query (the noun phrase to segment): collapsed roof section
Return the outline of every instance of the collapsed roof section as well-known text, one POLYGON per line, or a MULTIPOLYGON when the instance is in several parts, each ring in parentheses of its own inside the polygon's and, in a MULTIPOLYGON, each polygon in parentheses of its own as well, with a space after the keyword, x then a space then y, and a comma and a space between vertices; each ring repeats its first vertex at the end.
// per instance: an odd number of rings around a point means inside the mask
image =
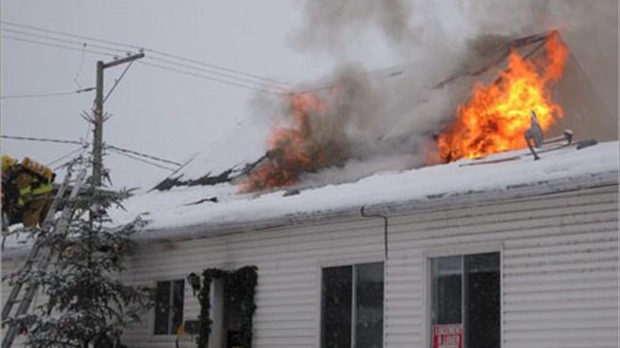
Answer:
MULTIPOLYGON (((266 125, 254 120, 248 120, 236 126, 191 159, 188 163, 157 185, 154 189, 165 190, 182 186, 211 185, 234 182, 245 176, 262 163, 269 160, 269 153, 266 149, 265 141, 270 131, 266 125)), ((544 48, 547 41, 551 36, 551 32, 506 41, 500 37, 489 37, 475 54, 475 58, 463 64, 462 70, 437 84, 433 90, 448 90, 453 93, 467 97, 475 83, 490 83, 498 80, 499 72, 507 67, 510 52, 515 51, 525 59, 535 59, 544 54, 544 48)), ((553 97, 564 109, 564 117, 549 130, 549 135, 561 134, 564 129, 569 128, 574 130, 577 138, 581 139, 600 136, 600 129, 605 127, 598 121, 604 119, 604 107, 576 60, 570 55, 562 79, 554 86, 553 97)), ((383 77, 398 79, 403 71, 391 69, 381 72, 383 77)))

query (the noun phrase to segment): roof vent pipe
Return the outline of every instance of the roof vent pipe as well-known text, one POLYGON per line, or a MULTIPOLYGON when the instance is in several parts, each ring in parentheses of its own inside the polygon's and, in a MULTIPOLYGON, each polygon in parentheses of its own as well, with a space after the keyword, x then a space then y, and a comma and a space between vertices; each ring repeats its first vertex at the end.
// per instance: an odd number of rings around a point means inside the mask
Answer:
POLYGON ((385 258, 387 262, 388 256, 388 217, 384 215, 378 214, 366 214, 365 211, 365 206, 362 206, 360 212, 362 217, 367 218, 382 218, 384 221, 384 244, 385 258))

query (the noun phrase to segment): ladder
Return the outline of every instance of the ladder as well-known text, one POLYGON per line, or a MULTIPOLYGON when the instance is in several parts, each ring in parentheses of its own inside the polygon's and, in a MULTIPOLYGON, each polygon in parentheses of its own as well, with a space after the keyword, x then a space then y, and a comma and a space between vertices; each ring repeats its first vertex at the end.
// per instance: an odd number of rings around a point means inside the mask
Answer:
MULTIPOLYGON (((65 205, 60 217, 56 220, 54 219, 56 210, 63 198, 69 186, 71 178, 71 171, 68 171, 63 183, 59 189, 49 210, 42 225, 43 233, 39 234, 26 259, 23 270, 30 269, 35 263, 38 270, 45 271, 50 262, 52 255, 52 249, 46 246, 46 241, 45 234, 52 232, 55 233, 63 233, 67 229, 69 221, 73 213, 72 200, 76 198, 84 182, 86 175, 86 169, 82 169, 78 175, 69 197, 69 202, 65 205)), ((2 326, 9 317, 15 318, 26 314, 35 296, 38 289, 37 284, 31 284, 25 289, 25 293, 22 298, 18 298, 23 286, 23 282, 18 282, 13 286, 2 311, 2 326), (16 304, 20 304, 15 312, 12 316, 11 311, 16 304)), ((18 332, 19 328, 17 323, 12 322, 6 331, 2 343, 2 348, 10 348, 18 332)))

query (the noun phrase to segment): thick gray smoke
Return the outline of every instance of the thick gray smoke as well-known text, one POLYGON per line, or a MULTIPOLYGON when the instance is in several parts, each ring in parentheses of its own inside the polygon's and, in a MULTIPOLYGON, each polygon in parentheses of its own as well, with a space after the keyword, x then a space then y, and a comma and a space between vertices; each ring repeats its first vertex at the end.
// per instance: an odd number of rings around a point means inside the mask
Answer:
MULTIPOLYGON (((439 82, 454 75, 477 69, 493 58, 501 44, 509 39, 558 29, 578 64, 572 61, 572 68, 582 70, 581 82, 588 81, 593 84, 594 100, 608 111, 609 118, 596 120, 597 127, 587 135, 602 140, 617 139, 618 58, 617 41, 618 35, 617 0, 543 0, 515 1, 493 0, 416 1, 394 0, 308 0, 302 8, 304 18, 300 29, 294 36, 294 46, 309 54, 329 54, 336 62, 334 73, 313 86, 321 86, 327 83, 338 87, 339 95, 327 109, 328 121, 322 120, 314 128, 324 130, 323 136, 335 138, 324 142, 347 149, 348 161, 336 167, 305 175, 301 185, 313 185, 354 180, 378 171, 406 169, 423 165, 433 142, 433 136, 453 117, 456 106, 466 100, 471 89, 472 80, 438 87, 439 82), (373 46, 364 44, 366 40, 378 35, 397 59, 400 66, 384 72, 368 72, 361 68, 364 56, 359 54, 360 50, 372 50, 373 46)), ((592 120, 580 120, 570 125, 575 128, 582 122, 592 124, 592 120)), ((581 97, 571 94, 571 99, 581 97)))
POLYGON ((349 46, 356 41, 355 37, 370 27, 378 28, 390 44, 400 44, 404 42, 411 42, 415 39, 410 24, 411 3, 401 0, 386 1, 366 0, 344 1, 324 1, 307 1, 304 8, 304 21, 303 28, 296 39, 299 48, 312 50, 317 49, 333 52, 334 48, 349 46))

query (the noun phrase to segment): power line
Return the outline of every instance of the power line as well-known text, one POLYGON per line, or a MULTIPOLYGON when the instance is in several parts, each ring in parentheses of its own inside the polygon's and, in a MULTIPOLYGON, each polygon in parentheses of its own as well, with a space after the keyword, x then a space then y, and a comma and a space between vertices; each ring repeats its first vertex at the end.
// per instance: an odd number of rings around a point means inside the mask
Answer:
POLYGON ((141 49, 143 48, 138 46, 107 40, 99 39, 91 37, 58 31, 48 29, 29 25, 27 25, 1 20, 0 23, 11 26, 27 29, 64 36, 93 41, 107 44, 111 45, 122 46, 134 49, 141 49))
POLYGON ((208 80, 238 87, 256 91, 268 94, 279 95, 285 94, 263 89, 238 83, 228 81, 203 75, 188 72, 178 69, 157 64, 150 63, 138 61, 137 63, 157 68, 191 76, 208 80))
POLYGON ((30 33, 22 31, 10 29, 2 28, 1 27, 0 31, 3 31, 11 33, 29 36, 41 39, 56 41, 64 43, 77 45, 84 46, 90 46, 94 48, 102 49, 106 50, 115 51, 121 53, 127 53, 127 50, 120 49, 112 47, 103 46, 101 45, 89 44, 86 42, 81 42, 54 37, 45 35, 30 33))
POLYGON ((20 38, 3 34, 1 37, 12 40, 24 42, 46 46, 64 49, 81 52, 84 52, 93 54, 109 56, 113 57, 117 57, 119 55, 105 52, 90 50, 82 49, 69 46, 61 45, 45 42, 34 40, 20 38))
MULTIPOLYGON (((49 167, 54 164, 74 154, 83 150, 82 148, 77 148, 79 149, 75 149, 57 158, 45 165, 49 167)), ((53 169, 58 169, 60 166, 55 168, 53 169)))
MULTIPOLYGON (((266 84, 269 79, 265 78, 256 77, 253 79, 233 75, 228 73, 224 73, 212 70, 181 63, 157 57, 145 57, 145 58, 161 62, 179 66, 228 78, 254 84, 259 83, 266 84), (254 79, 259 78, 265 81, 258 82, 254 79)), ((1 30, 8 32, 16 33, 42 39, 82 46, 81 47, 82 54, 88 43, 69 40, 43 35, 30 33, 11 29, 0 29, 1 30)), ((112 50, 117 52, 126 53, 127 51, 125 50, 103 46, 90 44, 91 47, 104 49, 105 50, 112 50)), ((276 81, 268 83, 274 88, 285 90, 289 87, 276 81)), ((192 62, 195 64, 200 64, 201 62, 189 59, 183 59, 183 60, 192 62)), ((167 56, 174 56, 169 54, 164 54, 167 56)))
POLYGON ((245 76, 279 85, 283 88, 290 88, 288 84, 278 81, 274 79, 222 66, 177 55, 141 46, 109 40, 105 40, 87 36, 68 33, 27 25, 4 21, 0 21, 0 23, 11 26, 42 32, 48 34, 52 34, 92 41, 103 43, 109 45, 120 46, 160 55, 166 57, 184 61, 235 74, 245 76))
POLYGON ((48 138, 26 137, 19 136, 1 135, 1 138, 6 139, 16 140, 33 141, 42 142, 57 143, 70 144, 83 145, 83 142, 70 140, 65 140, 48 138))
MULTIPOLYGON (((168 60, 156 57, 151 57, 147 56, 145 58, 157 61, 187 68, 220 76, 232 79, 238 80, 255 84, 259 82, 254 80, 242 77, 239 77, 232 75, 211 70, 197 67, 189 65, 168 60)), ((286 90, 286 88, 275 84, 271 84, 270 88, 271 87, 282 90, 286 90)))
POLYGON ((163 52, 151 49, 144 49, 146 51, 162 55, 170 58, 174 58, 180 60, 196 64, 206 66, 211 68, 218 69, 229 72, 250 77, 261 80, 273 83, 282 86, 279 88, 290 88, 290 85, 276 80, 274 79, 248 73, 245 73, 240 71, 219 66, 184 57, 163 52))
POLYGON ((112 149, 120 152, 127 153, 158 161, 171 164, 178 166, 182 166, 181 165, 180 163, 165 159, 146 154, 131 150, 111 145, 104 146, 108 149, 112 149))
MULTIPOLYGON (((81 145, 82 147, 86 147, 89 145, 87 143, 78 141, 57 139, 48 138, 28 137, 19 136, 1 135, 1 138, 15 140, 33 141, 42 142, 57 143, 70 144, 81 145)), ((170 164, 181 166, 180 163, 158 157, 142 153, 132 150, 111 145, 106 145, 106 149, 111 149, 119 152, 126 153, 170 164)), ((77 150, 83 150, 81 148, 77 150)))
MULTIPOLYGON (((279 93, 268 91, 262 88, 255 87, 242 84, 209 76, 189 73, 175 68, 157 64, 142 62, 139 63, 152 66, 158 68, 183 74, 230 85, 242 88, 249 89, 261 92, 274 94, 278 95, 279 93)), ((87 50, 83 48, 79 48, 39 41, 10 36, 3 34, 2 37, 10 39, 35 44, 77 51, 84 53, 85 52, 95 54, 101 54, 114 57, 118 57, 118 55, 99 51, 87 50)), ((152 59, 162 61, 169 64, 173 64, 208 73, 222 75, 238 80, 246 82, 257 83, 247 79, 210 71, 205 69, 194 67, 157 58, 152 59)))
POLYGON ((122 152, 117 150, 113 148, 108 148, 111 150, 115 153, 119 155, 124 156, 131 159, 148 164, 159 168, 164 169, 171 171, 175 171, 176 169, 171 168, 152 162, 133 156, 127 153, 122 152))
POLYGON ((79 78, 85 61, 85 54, 84 49, 86 49, 86 43, 84 43, 82 47, 82 52, 79 66, 74 77, 74 81, 78 88, 82 88, 79 82, 79 78))
POLYGON ((96 88, 92 87, 81 89, 75 91, 57 92, 46 93, 38 94, 32 94, 12 95, 0 96, 0 99, 16 99, 35 98, 48 97, 63 96, 83 93, 92 91, 96 88))

